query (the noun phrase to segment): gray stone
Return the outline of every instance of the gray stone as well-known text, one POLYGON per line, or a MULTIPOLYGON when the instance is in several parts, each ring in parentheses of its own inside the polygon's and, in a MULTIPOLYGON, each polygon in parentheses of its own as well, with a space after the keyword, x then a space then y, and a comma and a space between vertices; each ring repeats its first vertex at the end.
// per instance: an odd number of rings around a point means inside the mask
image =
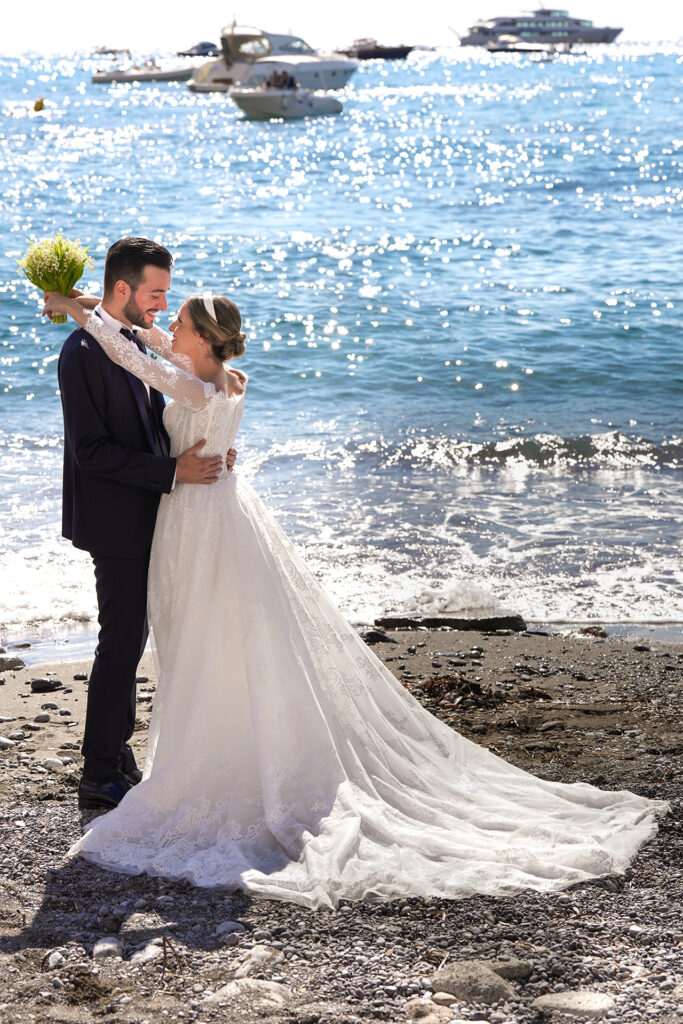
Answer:
POLYGON ((533 972, 533 965, 529 962, 510 957, 491 961, 479 961, 483 966, 487 967, 506 980, 521 980, 529 978, 533 972))
POLYGON ((498 629, 510 629, 515 632, 522 632, 526 630, 526 624, 520 615, 503 615, 477 619, 467 619, 448 617, 427 617, 411 618, 392 616, 374 619, 374 625, 388 629, 401 629, 405 628, 416 629, 423 627, 430 629, 437 629, 442 626, 446 626, 452 629, 482 632, 494 632, 498 629))
POLYGON ((204 999, 202 1003, 234 1003, 241 1002, 248 1005, 252 1009, 262 1014, 275 1013, 279 1012, 292 998, 291 990, 286 986, 279 983, 267 981, 261 981, 249 978, 241 978, 228 983, 204 999))
POLYGON ((420 1022, 420 1024, 441 1024, 452 1019, 452 1011, 446 1007, 435 1004, 429 997, 421 996, 409 1000, 404 1006, 404 1010, 412 1019, 420 1022))
POLYGON ((7 737, 0 736, 0 749, 8 749, 13 747, 16 745, 15 741, 7 737))
POLYGON ((515 997, 515 991, 512 985, 489 967, 478 961, 459 961, 446 966, 436 973, 431 979, 434 990, 448 992, 462 1001, 484 1003, 489 1005, 515 997))
POLYGON ((46 712, 42 712, 35 716, 34 721, 38 723, 46 723, 50 722, 51 718, 49 713, 46 712))
POLYGON ((281 963, 284 959, 284 955, 280 950, 264 945, 255 945, 248 953, 246 958, 238 969, 235 974, 235 979, 240 979, 247 978, 257 973, 261 973, 281 963))
POLYGON ((432 1001, 438 1005, 447 1007, 458 1001, 456 997, 450 993, 437 991, 432 994, 432 1001))
POLYGON ((56 679, 34 678, 30 682, 32 692, 37 693, 46 693, 55 691, 64 687, 61 681, 56 679))
POLYGON ((121 958, 123 955, 123 943, 115 936, 105 936, 95 942, 92 954, 93 959, 98 959, 108 957, 117 957, 121 958))
POLYGON ((231 920, 227 920, 218 925, 215 931, 215 937, 220 938, 233 933, 245 932, 245 927, 241 923, 231 920))
POLYGON ((47 965, 50 970, 55 969, 60 966, 65 962, 65 957, 61 952, 57 951, 53 951, 48 958, 47 965))
POLYGON ((24 668, 25 664, 21 658, 13 656, 0 656, 0 671, 7 671, 18 670, 24 668))
POLYGON ((574 990, 540 996, 533 1001, 532 1006, 538 1010, 545 1013, 557 1012, 572 1016, 597 1018, 605 1016, 609 1010, 614 1009, 616 1005, 614 999, 605 993, 595 992, 588 990, 574 990))
POLYGON ((41 767, 48 769, 57 769, 63 766, 61 759, 57 758, 48 757, 40 762, 41 767))
POLYGON ((20 742, 26 739, 26 736, 24 732, 20 730, 15 731, 8 734, 8 738, 13 741, 20 742))
POLYGON ((135 951, 130 958, 130 964, 138 965, 155 960, 163 955, 163 950, 162 946, 150 942, 135 951))

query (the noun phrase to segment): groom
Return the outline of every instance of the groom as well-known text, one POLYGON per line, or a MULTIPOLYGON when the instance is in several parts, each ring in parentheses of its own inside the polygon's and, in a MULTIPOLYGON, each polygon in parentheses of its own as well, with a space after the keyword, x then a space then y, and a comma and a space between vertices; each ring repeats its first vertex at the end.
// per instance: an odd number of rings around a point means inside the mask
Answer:
MULTIPOLYGON (((129 743, 134 731, 136 702, 135 673, 148 636, 146 610, 149 555, 160 496, 171 491, 176 483, 212 484, 222 467, 222 458, 202 458, 197 454, 205 442, 201 441, 176 458, 170 456, 169 439, 162 421, 163 395, 111 361, 97 342, 81 328, 70 334, 61 351, 58 372, 64 419, 63 535, 91 555, 94 565, 100 629, 89 685, 83 746, 84 768, 78 791, 80 808, 107 809, 117 806, 127 790, 142 779, 129 743)), ((132 327, 150 328, 158 312, 167 310, 166 295, 171 284, 172 256, 166 248, 146 238, 133 237, 119 240, 106 252, 103 299, 94 312, 144 351, 132 327)), ((231 450, 227 461, 232 466, 235 456, 231 450)))

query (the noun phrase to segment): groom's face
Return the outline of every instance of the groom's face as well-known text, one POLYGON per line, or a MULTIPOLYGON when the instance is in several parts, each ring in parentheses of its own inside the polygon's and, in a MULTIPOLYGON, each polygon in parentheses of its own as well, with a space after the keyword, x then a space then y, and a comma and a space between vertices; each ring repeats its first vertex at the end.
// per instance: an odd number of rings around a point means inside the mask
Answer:
POLYGON ((148 328, 152 326, 156 314, 167 309, 166 296, 171 284, 171 276, 169 272, 161 268, 151 265, 147 265, 144 270, 143 278, 135 291, 130 294, 124 309, 124 314, 131 323, 142 328, 148 328))

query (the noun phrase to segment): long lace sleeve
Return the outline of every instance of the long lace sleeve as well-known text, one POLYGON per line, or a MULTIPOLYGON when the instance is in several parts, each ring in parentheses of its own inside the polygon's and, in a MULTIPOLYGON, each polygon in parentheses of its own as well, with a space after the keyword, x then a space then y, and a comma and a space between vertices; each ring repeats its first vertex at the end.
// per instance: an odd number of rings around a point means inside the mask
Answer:
POLYGON ((118 331, 106 324, 95 313, 89 313, 86 319, 85 329, 101 346, 112 361, 121 366, 152 387, 160 391, 194 411, 199 411, 207 406, 209 402, 218 393, 212 385, 202 381, 194 375, 179 367, 153 358, 139 350, 133 342, 118 331))
MULTIPOLYGON (((138 335, 147 347, 184 370, 193 375, 193 367, 191 359, 186 355, 173 352, 172 346, 172 337, 155 325, 148 330, 137 329, 138 335)), ((225 367, 228 375, 228 392, 230 396, 244 394, 248 378, 244 371, 225 367)))
POLYGON ((189 357, 185 355, 174 353, 172 347, 172 336, 155 325, 149 329, 137 329, 137 334, 146 346, 148 348, 187 372, 192 373, 192 363, 189 357))

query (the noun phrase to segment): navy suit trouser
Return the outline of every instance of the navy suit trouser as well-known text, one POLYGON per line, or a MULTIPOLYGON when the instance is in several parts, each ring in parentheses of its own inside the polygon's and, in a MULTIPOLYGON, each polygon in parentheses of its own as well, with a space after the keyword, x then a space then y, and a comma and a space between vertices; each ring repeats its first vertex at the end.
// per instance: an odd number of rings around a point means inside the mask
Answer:
POLYGON ((98 605, 99 636, 89 683, 86 718, 82 751, 84 759, 83 778, 95 783, 102 783, 117 778, 121 770, 128 771, 135 767, 135 761, 128 743, 134 732, 136 705, 136 672, 146 644, 148 634, 147 611, 147 581, 149 562, 149 549, 143 556, 127 559, 93 554, 98 605))

